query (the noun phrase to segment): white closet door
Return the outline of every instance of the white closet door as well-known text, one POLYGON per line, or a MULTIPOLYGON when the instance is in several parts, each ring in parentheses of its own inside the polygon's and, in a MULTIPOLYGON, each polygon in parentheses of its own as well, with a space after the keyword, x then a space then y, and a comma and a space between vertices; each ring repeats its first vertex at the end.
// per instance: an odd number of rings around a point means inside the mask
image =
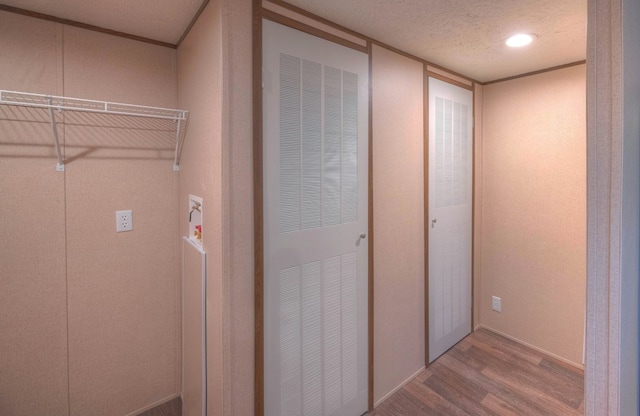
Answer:
POLYGON ((472 183, 473 152, 472 133, 472 92, 433 78, 429 78, 429 247, 429 363, 435 359, 471 332, 471 327, 472 183))
POLYGON ((364 54, 281 25, 265 20, 263 24, 263 88, 264 238, 265 412, 266 416, 360 415, 367 411, 367 262, 368 122, 368 57, 364 54))

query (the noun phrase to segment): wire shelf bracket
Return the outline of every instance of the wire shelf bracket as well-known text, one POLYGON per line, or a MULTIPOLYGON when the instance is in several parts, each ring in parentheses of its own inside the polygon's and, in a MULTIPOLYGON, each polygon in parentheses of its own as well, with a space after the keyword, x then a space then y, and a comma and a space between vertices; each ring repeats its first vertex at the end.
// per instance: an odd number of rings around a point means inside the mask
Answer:
POLYGON ((172 120, 176 123, 175 145, 173 170, 178 172, 181 146, 188 116, 188 111, 184 110, 144 106, 120 103, 91 100, 59 96, 0 90, 0 105, 6 105, 27 107, 48 109, 56 153, 57 161, 56 170, 62 172, 65 168, 65 162, 60 147, 57 125, 54 113, 54 109, 60 112, 65 111, 85 112, 168 120, 172 120))

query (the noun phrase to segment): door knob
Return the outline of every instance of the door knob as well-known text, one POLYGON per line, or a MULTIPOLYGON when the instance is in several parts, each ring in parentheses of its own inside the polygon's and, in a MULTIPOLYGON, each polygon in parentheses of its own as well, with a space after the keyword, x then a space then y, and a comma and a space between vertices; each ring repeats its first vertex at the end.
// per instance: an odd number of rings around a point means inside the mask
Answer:
POLYGON ((361 233, 360 236, 361 239, 367 238, 365 237, 367 236, 366 233, 361 233))
POLYGON ((431 223, 431 227, 434 228, 437 221, 437 219, 432 219, 431 223))

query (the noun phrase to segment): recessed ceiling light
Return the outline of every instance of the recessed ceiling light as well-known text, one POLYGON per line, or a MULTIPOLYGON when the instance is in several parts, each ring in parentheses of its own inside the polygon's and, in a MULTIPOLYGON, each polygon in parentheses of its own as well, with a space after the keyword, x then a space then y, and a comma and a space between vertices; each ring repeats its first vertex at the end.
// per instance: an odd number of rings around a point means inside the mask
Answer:
POLYGON ((520 47, 525 46, 531 43, 536 35, 528 34, 517 34, 508 38, 506 41, 507 46, 514 47, 520 47))

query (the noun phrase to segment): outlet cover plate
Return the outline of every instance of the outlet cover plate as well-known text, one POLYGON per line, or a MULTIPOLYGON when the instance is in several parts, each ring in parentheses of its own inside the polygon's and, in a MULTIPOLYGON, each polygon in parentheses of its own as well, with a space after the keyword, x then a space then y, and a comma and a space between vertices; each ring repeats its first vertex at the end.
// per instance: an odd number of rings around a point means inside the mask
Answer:
POLYGON ((133 230, 133 226, 132 211, 130 210, 124 210, 120 211, 116 211, 116 232, 125 232, 133 230))
POLYGON ((501 312, 501 298, 496 296, 492 296, 492 309, 497 312, 501 312))

